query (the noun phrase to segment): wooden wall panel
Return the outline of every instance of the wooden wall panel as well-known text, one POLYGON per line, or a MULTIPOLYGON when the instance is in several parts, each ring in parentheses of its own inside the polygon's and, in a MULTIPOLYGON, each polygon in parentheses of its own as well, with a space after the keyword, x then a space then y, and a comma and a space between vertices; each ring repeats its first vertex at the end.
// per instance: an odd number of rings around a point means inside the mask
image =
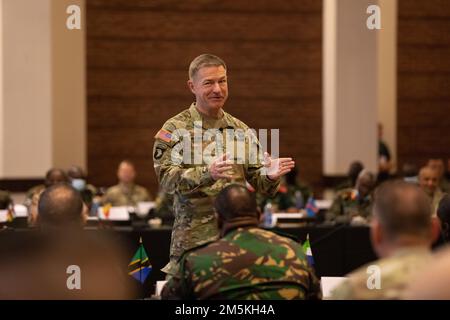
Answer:
POLYGON ((256 3, 242 0, 227 1, 207 0, 87 0, 87 80, 88 102, 88 170, 93 183, 103 186, 114 184, 116 166, 121 159, 127 158, 135 162, 139 170, 138 181, 156 192, 157 184, 152 161, 153 137, 165 121, 190 105, 192 97, 186 86, 188 64, 200 53, 209 52, 221 56, 228 65, 230 96, 225 109, 253 128, 280 128, 281 154, 295 157, 304 179, 316 185, 321 182, 322 154, 321 74, 322 48, 322 2, 315 0, 285 0, 281 1, 263 0, 256 3))
POLYGON ((415 0, 399 0, 398 44, 398 155, 400 165, 408 161, 420 166, 424 164, 428 158, 435 157, 450 158, 450 1, 442 0, 431 0, 427 1, 415 0))

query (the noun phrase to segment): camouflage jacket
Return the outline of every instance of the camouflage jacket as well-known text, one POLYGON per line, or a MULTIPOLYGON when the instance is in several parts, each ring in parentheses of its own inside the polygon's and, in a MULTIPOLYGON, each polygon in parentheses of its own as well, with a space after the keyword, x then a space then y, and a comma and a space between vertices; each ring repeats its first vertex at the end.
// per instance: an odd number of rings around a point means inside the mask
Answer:
POLYGON ((371 214, 372 204, 372 198, 370 195, 363 199, 359 199, 356 189, 349 188, 339 191, 336 196, 336 197, 327 213, 327 220, 333 220, 339 217, 344 217, 351 218, 358 215, 364 218, 370 218, 371 214))
POLYGON ((102 200, 104 204, 108 203, 114 206, 135 206, 138 202, 145 201, 150 201, 150 196, 147 190, 143 187, 136 185, 132 185, 129 189, 119 183, 118 185, 108 188, 102 200))
POLYGON ((347 276, 347 279, 332 291, 331 299, 336 300, 360 300, 401 299, 407 287, 416 274, 430 263, 432 258, 431 252, 425 248, 406 248, 398 251, 390 257, 373 262, 354 271, 347 276), (377 274, 374 273, 379 269, 379 282, 376 281, 377 274), (372 266, 376 266, 377 269, 368 269, 372 266))
MULTIPOLYGON (((256 190, 269 194, 274 194, 277 190, 280 180, 273 181, 261 172, 262 164, 259 162, 254 164, 246 157, 245 162, 234 165, 232 182, 222 179, 214 181, 209 172, 205 159, 200 158, 200 163, 195 163, 196 157, 201 156, 207 148, 212 149, 211 155, 215 157, 215 151, 224 152, 226 144, 221 142, 215 135, 209 141, 195 139, 195 132, 203 134, 209 129, 217 129, 224 141, 228 129, 240 129, 244 133, 248 128, 244 123, 225 112, 221 119, 214 121, 202 117, 193 103, 190 108, 180 113, 167 121, 156 135, 153 153, 154 168, 162 191, 173 195, 175 219, 172 234, 170 256, 172 261, 176 261, 186 250, 211 241, 217 240, 219 233, 213 203, 215 196, 226 186, 231 183, 238 183, 245 184, 246 179, 256 190), (190 152, 174 152, 184 145, 190 146, 190 152), (183 131, 189 135, 180 135, 183 131), (186 158, 191 160, 185 162, 186 158)), ((259 148, 259 143, 253 139, 250 139, 248 134, 237 134, 234 141, 243 142, 246 150, 253 150, 254 144, 259 148)), ((169 273, 169 267, 165 270, 169 273)))
POLYGON ((169 280, 162 293, 162 299, 321 299, 319 283, 313 271, 308 264, 301 245, 290 239, 252 225, 231 230, 221 239, 194 250, 188 251, 181 260, 178 274, 169 280))

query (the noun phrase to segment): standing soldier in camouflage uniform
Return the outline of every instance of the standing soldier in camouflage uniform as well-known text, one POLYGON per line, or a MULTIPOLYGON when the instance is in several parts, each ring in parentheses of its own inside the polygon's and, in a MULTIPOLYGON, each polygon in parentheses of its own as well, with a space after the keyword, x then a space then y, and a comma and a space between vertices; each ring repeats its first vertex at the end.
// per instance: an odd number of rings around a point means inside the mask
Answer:
POLYGON ((264 165, 258 161, 253 162, 248 159, 228 159, 227 153, 234 150, 228 150, 223 142, 231 130, 240 130, 240 134, 236 133, 233 138, 228 136, 227 143, 233 141, 245 146, 245 151, 254 150, 259 144, 254 136, 247 134, 248 127, 244 123, 222 110, 228 96, 226 64, 218 57, 204 53, 190 63, 188 85, 196 100, 190 107, 167 121, 156 135, 153 153, 154 166, 161 190, 174 195, 174 207, 175 219, 172 234, 170 262, 162 271, 173 275, 178 260, 184 251, 218 238, 217 223, 213 207, 213 199, 225 186, 234 181, 243 184, 247 181, 258 191, 274 195, 280 182, 280 177, 290 171, 295 165, 291 158, 272 159, 265 153, 264 165), (211 158, 201 157, 209 149, 211 158), (207 134, 212 130, 217 133, 208 138, 207 134))
POLYGON ((169 280, 162 292, 162 299, 295 299, 321 299, 319 283, 307 261, 300 244, 288 238, 280 236, 272 232, 258 228, 259 214, 256 205, 255 195, 241 185, 234 184, 226 187, 219 194, 215 203, 215 207, 219 217, 218 221, 221 228, 221 239, 186 252, 181 259, 179 272, 169 280))
POLYGON ((372 206, 372 199, 371 192, 375 185, 375 179, 372 173, 371 173, 363 169, 359 175, 354 189, 350 188, 339 191, 328 212, 327 211, 326 219, 331 221, 342 222, 351 222, 353 219, 356 223, 357 219, 367 222, 370 219, 372 206))

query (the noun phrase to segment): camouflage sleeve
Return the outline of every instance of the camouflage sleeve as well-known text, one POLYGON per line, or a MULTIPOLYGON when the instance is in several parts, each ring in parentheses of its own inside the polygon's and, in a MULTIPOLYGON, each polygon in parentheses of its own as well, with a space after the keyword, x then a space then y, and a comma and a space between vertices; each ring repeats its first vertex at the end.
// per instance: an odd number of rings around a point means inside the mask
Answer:
POLYGON ((189 270, 186 266, 187 262, 186 260, 187 255, 185 255, 180 262, 178 270, 176 274, 170 278, 164 287, 161 293, 161 299, 166 300, 184 300, 193 299, 193 296, 190 284, 190 279, 191 279, 189 270))
POLYGON ((196 192, 199 188, 213 184, 214 182, 207 165, 199 165, 186 168, 182 166, 182 156, 177 152, 172 152, 173 148, 180 142, 165 141, 159 138, 158 139, 158 133, 154 143, 153 154, 154 169, 162 191, 172 194, 176 191, 182 194, 187 194, 196 192))

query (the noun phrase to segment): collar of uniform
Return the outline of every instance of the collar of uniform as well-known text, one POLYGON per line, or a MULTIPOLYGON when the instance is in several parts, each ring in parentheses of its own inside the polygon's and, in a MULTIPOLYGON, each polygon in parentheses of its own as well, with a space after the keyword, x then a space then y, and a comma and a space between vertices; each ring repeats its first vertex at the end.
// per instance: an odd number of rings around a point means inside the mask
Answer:
MULTIPOLYGON (((189 110, 191 117, 191 118, 193 122, 198 121, 203 121, 202 117, 200 113, 197 109, 196 106, 196 102, 193 102, 190 107, 189 110)), ((230 115, 222 109, 223 115, 225 121, 223 125, 222 126, 223 129, 230 128, 235 128, 235 126, 231 115, 230 115)), ((203 129, 207 129, 202 123, 202 125, 203 129)))
POLYGON ((255 217, 247 216, 243 216, 241 217, 237 217, 230 220, 224 222, 222 227, 221 234, 222 237, 226 235, 230 232, 238 228, 249 227, 257 227, 259 222, 257 218, 255 217))

